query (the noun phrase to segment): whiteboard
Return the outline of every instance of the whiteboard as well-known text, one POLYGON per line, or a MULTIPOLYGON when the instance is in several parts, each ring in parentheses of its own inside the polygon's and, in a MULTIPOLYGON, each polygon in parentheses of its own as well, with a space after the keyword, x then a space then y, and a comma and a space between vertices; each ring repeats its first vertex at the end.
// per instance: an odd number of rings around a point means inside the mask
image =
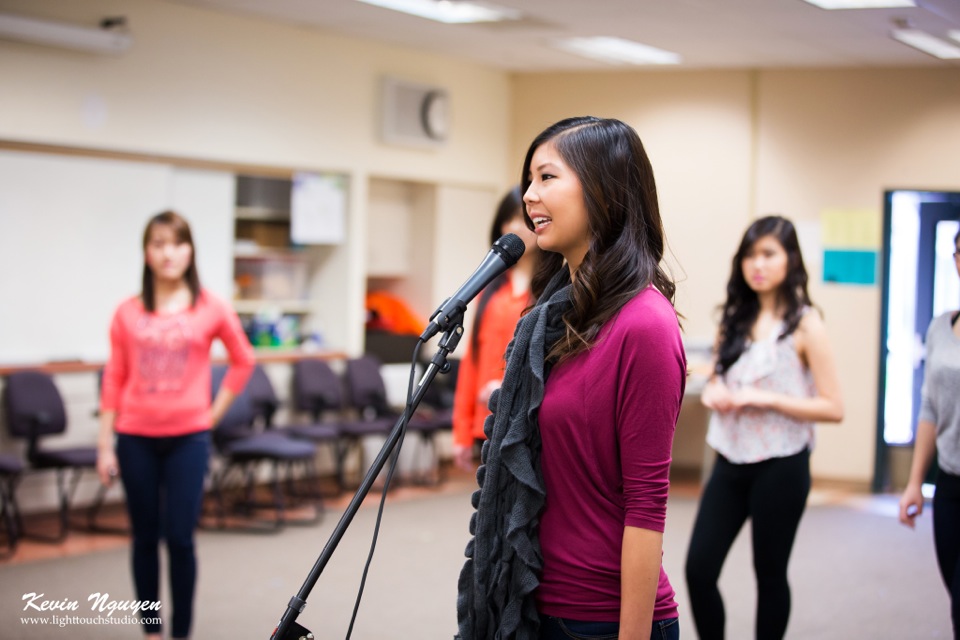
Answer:
POLYGON ((154 214, 170 207, 178 210, 192 223, 199 267, 203 284, 228 299, 232 288, 232 258, 234 178, 230 173, 182 169, 167 164, 92 158, 0 150, 0 364, 26 364, 69 359, 104 360, 109 352, 108 330, 110 318, 120 301, 139 292, 142 273, 142 234, 146 221, 154 214))

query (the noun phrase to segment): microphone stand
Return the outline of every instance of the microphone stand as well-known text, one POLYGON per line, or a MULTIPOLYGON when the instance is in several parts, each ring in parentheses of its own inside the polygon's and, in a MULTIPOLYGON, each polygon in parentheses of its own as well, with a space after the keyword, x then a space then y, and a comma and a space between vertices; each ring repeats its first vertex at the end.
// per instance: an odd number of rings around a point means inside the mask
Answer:
POLYGON ((423 396, 438 373, 446 373, 452 368, 446 358, 456 347, 463 333, 463 316, 462 311, 450 317, 447 327, 438 344, 438 349, 402 414, 389 434, 380 452, 372 463, 355 494, 335 528, 321 553, 297 594, 291 598, 277 626, 271 635, 269 640, 308 640, 314 638, 313 634, 295 621, 305 607, 307 598, 385 464, 402 438, 408 421, 415 411, 423 396))

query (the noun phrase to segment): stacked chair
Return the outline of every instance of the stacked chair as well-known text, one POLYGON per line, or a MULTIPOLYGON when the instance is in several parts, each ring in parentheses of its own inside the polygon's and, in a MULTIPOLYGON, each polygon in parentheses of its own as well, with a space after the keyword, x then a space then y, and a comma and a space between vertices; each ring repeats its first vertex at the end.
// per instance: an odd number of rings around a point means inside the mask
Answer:
POLYGON ((292 439, 309 441, 320 447, 327 447, 334 461, 338 460, 339 452, 339 424, 323 421, 323 415, 316 416, 310 411, 312 421, 307 423, 291 422, 279 425, 275 423, 274 417, 281 404, 272 384, 262 367, 257 366, 246 386, 256 413, 262 417, 265 429, 270 433, 279 434, 292 439))
MULTIPOLYGON (((230 511, 246 516, 247 524, 237 528, 248 531, 277 531, 287 524, 312 524, 322 519, 323 507, 319 490, 310 486, 316 482, 315 464, 316 446, 310 442, 292 438, 281 430, 273 429, 272 418, 278 405, 264 400, 264 381, 270 385, 265 373, 258 364, 250 383, 234 400, 227 412, 213 430, 213 441, 218 457, 218 464, 211 474, 211 488, 217 504, 218 527, 226 529, 227 493, 232 488, 239 489, 240 497, 232 503, 230 511), (269 483, 272 499, 266 503, 257 499, 258 470, 267 464, 270 469, 269 483), (291 501, 310 501, 313 512, 311 517, 300 519, 288 519, 286 512, 291 501), (273 519, 268 521, 257 518, 256 512, 264 508, 273 510, 273 519), (298 467, 301 471, 301 484, 307 484, 306 488, 297 488, 296 473, 298 467), (232 482, 239 475, 239 483, 232 482)), ((212 392, 215 397, 225 375, 226 366, 214 365, 212 372, 212 392)))
POLYGON ((311 416, 312 424, 288 427, 288 432, 294 437, 316 441, 331 442, 330 433, 336 434, 333 440, 337 481, 341 490, 347 489, 346 464, 351 452, 357 452, 360 467, 363 472, 362 440, 367 436, 384 436, 389 433, 395 420, 358 417, 349 417, 345 414, 349 409, 342 379, 327 362, 319 359, 306 359, 295 362, 293 370, 293 388, 294 408, 311 416))
MULTIPOLYGON (((384 433, 388 433, 401 415, 389 405, 385 384, 381 372, 382 362, 374 355, 366 354, 360 357, 347 359, 345 373, 349 402, 361 419, 358 424, 376 425, 384 433)), ((444 430, 452 430, 452 409, 431 407, 422 400, 417 411, 407 424, 407 434, 420 437, 414 467, 420 471, 414 475, 413 481, 424 484, 436 484, 442 480, 441 469, 435 436, 444 430), (420 464, 419 454, 425 450, 429 451, 429 465, 420 464)))
MULTIPOLYGON (((96 472, 97 447, 93 446, 58 448, 43 446, 42 441, 45 437, 63 434, 67 428, 67 418, 64 403, 51 375, 40 371, 26 370, 8 374, 4 387, 4 406, 7 429, 13 438, 25 440, 27 447, 26 456, 30 471, 52 470, 56 471, 58 498, 58 531, 52 536, 32 534, 28 537, 50 542, 62 542, 71 526, 70 511, 78 483, 84 471, 96 472)), ((4 517, 10 516, 14 522, 14 533, 25 536, 13 497, 14 479, 4 483, 4 517)), ((106 487, 100 485, 94 500, 87 510, 87 531, 111 531, 97 525, 97 516, 105 496, 106 487)), ((11 479, 20 477, 14 463, 10 472, 4 471, 4 475, 11 479)))

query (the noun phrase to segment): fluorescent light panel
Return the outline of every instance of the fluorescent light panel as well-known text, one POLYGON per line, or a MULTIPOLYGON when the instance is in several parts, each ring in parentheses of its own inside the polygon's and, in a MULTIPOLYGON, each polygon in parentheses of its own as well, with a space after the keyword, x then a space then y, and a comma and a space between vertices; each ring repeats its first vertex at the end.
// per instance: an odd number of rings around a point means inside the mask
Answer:
POLYGON ((917 3, 913 0, 804 0, 807 2, 820 8, 830 10, 857 9, 895 8, 908 7, 915 7, 917 3))
POLYGON ((678 54, 635 42, 615 37, 586 37, 584 38, 574 38, 557 41, 554 45, 563 50, 585 57, 613 64, 631 64, 638 65, 661 64, 679 64, 682 60, 678 54))
POLYGON ((440 22, 451 24, 485 22, 491 22, 520 19, 521 15, 519 11, 485 3, 478 3, 462 1, 440 0, 357 0, 360 2, 440 22))
POLYGON ((10 14, 0 14, 0 38, 11 39, 31 43, 89 52, 118 54, 129 48, 133 39, 129 34, 108 29, 89 28, 70 24, 36 19, 10 14))
POLYGON ((891 32, 892 37, 901 42, 940 59, 950 60, 955 59, 960 59, 960 47, 935 37, 928 33, 917 29, 896 29, 891 32))

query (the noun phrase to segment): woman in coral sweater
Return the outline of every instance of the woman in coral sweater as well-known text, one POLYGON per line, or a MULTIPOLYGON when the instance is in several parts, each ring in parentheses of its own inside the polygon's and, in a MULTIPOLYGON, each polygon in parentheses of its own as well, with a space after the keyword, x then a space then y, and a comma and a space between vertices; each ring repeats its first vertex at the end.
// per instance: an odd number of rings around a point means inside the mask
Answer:
MULTIPOLYGON (((210 432, 245 385, 255 363, 253 350, 232 307, 200 286, 191 231, 187 221, 170 210, 152 217, 143 236, 144 261, 142 293, 121 303, 114 314, 110 329, 111 354, 103 374, 98 470, 102 483, 110 485, 119 473, 123 484, 132 531, 132 566, 137 600, 158 604, 160 591, 159 541, 165 539, 168 552, 172 605, 171 638, 187 638, 190 632, 197 568, 193 536, 200 513, 204 480, 210 451, 210 432), (216 397, 211 401, 211 343, 218 338, 227 349, 231 365, 216 397)), ((143 628, 148 640, 160 640, 160 625, 144 620, 143 628)), ((143 617, 158 615, 156 611, 147 611, 143 617)))

